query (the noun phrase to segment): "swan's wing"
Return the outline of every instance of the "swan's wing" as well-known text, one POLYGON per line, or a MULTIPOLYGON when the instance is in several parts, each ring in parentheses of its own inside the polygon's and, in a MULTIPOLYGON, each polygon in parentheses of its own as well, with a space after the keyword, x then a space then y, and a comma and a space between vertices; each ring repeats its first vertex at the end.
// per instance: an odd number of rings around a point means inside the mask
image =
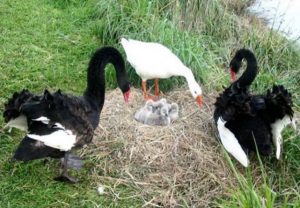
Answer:
POLYGON ((26 114, 22 113, 21 107, 25 104, 29 102, 35 102, 40 100, 41 96, 37 96, 33 94, 29 91, 25 89, 23 89, 23 90, 19 92, 15 92, 8 100, 4 105, 4 109, 3 116, 6 122, 8 123, 3 127, 5 128, 9 127, 10 129, 13 128, 17 128, 24 131, 28 130, 28 126, 26 114))
POLYGON ((47 146, 42 142, 35 140, 32 139, 26 136, 25 136, 19 145, 15 152, 13 157, 17 160, 23 161, 27 161, 31 160, 38 159, 50 156, 56 158, 60 158, 64 156, 64 152, 58 150, 47 146))
POLYGON ((57 123, 55 123, 51 128, 46 126, 38 129, 38 131, 34 131, 29 134, 27 134, 27 137, 41 142, 45 145, 63 151, 69 151, 75 145, 76 141, 76 135, 74 135, 71 131, 64 128, 61 124, 57 123))
POLYGON ((44 116, 41 116, 41 117, 34 119, 31 120, 35 121, 39 121, 43 123, 44 124, 49 124, 50 120, 50 119, 44 116))
MULTIPOLYGON (((21 115, 15 118, 10 120, 4 127, 5 128, 14 128, 12 127, 19 129, 23 131, 27 131, 28 129, 27 117, 23 114, 19 114, 21 115)), ((50 119, 49 119, 46 117, 43 116, 36 119, 31 119, 34 121, 38 121, 43 123, 44 124, 49 124, 50 119)))
POLYGON ((281 136, 282 131, 287 125, 292 124, 294 127, 294 120, 292 119, 288 116, 285 116, 281 119, 277 119, 272 125, 271 123, 271 128, 273 144, 275 145, 276 149, 276 158, 279 159, 280 159, 281 152, 282 146, 282 134, 281 136))
POLYGON ((221 141, 225 149, 234 157, 245 167, 248 167, 249 163, 248 158, 246 154, 242 148, 238 141, 234 135, 229 129, 225 127, 226 122, 220 117, 219 117, 217 122, 217 126, 220 138, 221 141))
POLYGON ((13 119, 10 119, 8 123, 3 127, 6 128, 14 128, 12 127, 19 129, 23 131, 27 131, 28 129, 27 119, 22 113, 21 115, 13 119))

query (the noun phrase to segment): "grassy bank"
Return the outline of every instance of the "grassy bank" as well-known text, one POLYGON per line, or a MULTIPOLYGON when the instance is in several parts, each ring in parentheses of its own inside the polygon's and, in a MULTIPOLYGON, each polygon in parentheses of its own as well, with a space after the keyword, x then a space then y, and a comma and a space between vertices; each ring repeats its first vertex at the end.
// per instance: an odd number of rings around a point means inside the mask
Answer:
MULTIPOLYGON (((112 0, 87 0, 83 1, 69 0, 52 1, 48 0, 36 1, 38 0, 18 1, 3 0, 0 6, 0 111, 3 112, 3 104, 13 92, 25 88, 38 93, 45 88, 52 90, 60 88, 65 92, 81 94, 86 87, 86 67, 91 53, 97 48, 103 45, 114 45, 124 54, 118 42, 121 36, 162 43, 172 49, 194 73, 206 93, 219 91, 229 83, 229 77, 225 70, 232 56, 237 49, 243 47, 252 49, 259 58, 260 72, 253 85, 253 90, 264 92, 274 84, 284 84, 294 96, 295 109, 300 110, 300 54, 295 45, 276 33, 265 28, 260 21, 248 14, 244 8, 252 2, 248 0, 224 0, 170 1, 160 0, 146 1, 126 0, 122 1, 112 0)), ((143 202, 130 197, 132 188, 118 185, 117 190, 123 197, 111 196, 98 196, 95 190, 97 184, 89 176, 87 168, 78 175, 84 182, 73 186, 57 183, 50 179, 56 174, 57 162, 52 160, 44 165, 42 160, 24 164, 11 164, 9 159, 21 137, 19 130, 9 134, 0 128, 0 178, 0 207, 97 207, 140 207, 143 202)), ((284 153, 281 161, 277 161, 272 157, 262 159, 262 165, 251 166, 247 171, 233 169, 240 183, 236 188, 229 189, 227 195, 216 201, 216 206, 225 207, 300 207, 299 169, 300 165, 300 139, 289 129, 284 132, 284 153)), ((162 81, 162 90, 168 90, 185 83, 180 77, 162 81)), ((113 70, 107 70, 108 87, 116 87, 113 70)), ((127 63, 131 80, 137 87, 141 81, 127 63)), ((93 167, 94 159, 90 158, 87 165, 93 167)), ((4 124, 1 116, 0 124, 3 128, 4 124)))

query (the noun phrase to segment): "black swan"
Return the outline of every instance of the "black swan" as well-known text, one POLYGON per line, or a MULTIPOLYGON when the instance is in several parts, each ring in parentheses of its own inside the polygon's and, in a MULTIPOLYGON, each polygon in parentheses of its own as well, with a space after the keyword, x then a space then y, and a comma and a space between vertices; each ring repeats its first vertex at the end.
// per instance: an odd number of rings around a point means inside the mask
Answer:
POLYGON ((20 92, 15 92, 5 105, 5 110, 3 115, 8 127, 15 127, 29 132, 19 145, 14 155, 14 159, 22 161, 27 161, 47 157, 60 158, 64 157, 62 174, 56 178, 58 180, 76 182, 74 178, 68 175, 67 168, 75 168, 82 165, 80 158, 70 153, 70 151, 92 141, 94 129, 98 126, 100 114, 104 103, 105 95, 105 75, 104 71, 107 64, 112 63, 116 71, 117 81, 118 85, 124 96, 125 102, 127 102, 130 94, 130 84, 128 80, 123 59, 118 50, 112 47, 103 47, 95 52, 90 61, 87 74, 87 87, 82 97, 80 97, 64 94, 59 90, 53 94, 45 90, 43 95, 35 95, 25 89, 20 92))
POLYGON ((281 85, 274 85, 272 90, 268 90, 266 94, 260 95, 254 95, 249 92, 249 88, 258 73, 257 61, 253 53, 247 49, 239 49, 230 63, 230 70, 232 78, 235 78, 235 74, 240 70, 243 58, 247 60, 247 68, 240 78, 234 82, 220 94, 216 101, 215 106, 214 118, 218 131, 221 142, 226 150, 236 158, 243 166, 247 167, 249 163, 247 155, 249 151, 256 151, 256 146, 258 151, 262 155, 270 155, 272 152, 272 142, 276 149, 276 158, 279 159, 280 155, 282 141, 281 132, 285 126, 294 122, 293 118, 292 99, 291 94, 281 85))

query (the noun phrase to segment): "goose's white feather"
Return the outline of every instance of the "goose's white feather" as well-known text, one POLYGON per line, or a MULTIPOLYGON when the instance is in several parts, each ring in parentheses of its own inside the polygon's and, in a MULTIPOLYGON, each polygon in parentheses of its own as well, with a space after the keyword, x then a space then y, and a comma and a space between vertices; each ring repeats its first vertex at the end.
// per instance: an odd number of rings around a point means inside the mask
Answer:
POLYGON ((158 43, 137 41, 137 40, 121 38, 121 44, 125 51, 128 61, 132 66, 135 70, 137 74, 141 77, 144 82, 149 79, 162 78, 168 78, 172 76, 184 76, 186 79, 191 92, 194 98, 202 94, 202 90, 196 81, 191 70, 183 64, 181 60, 169 49, 163 45, 158 43))
POLYGON ((225 149, 241 163, 244 167, 248 167, 249 163, 248 158, 238 141, 234 135, 229 129, 225 127, 226 122, 222 120, 222 119, 220 116, 217 122, 217 126, 220 138, 221 141, 225 149))
POLYGON ((176 55, 172 53, 170 49, 158 43, 146 42, 139 41, 130 39, 126 39, 122 38, 121 43, 126 53, 128 62, 135 68, 137 74, 144 80, 158 78, 168 78, 172 76, 177 75, 183 76, 185 70, 189 70, 187 68, 176 55))
POLYGON ((29 134, 27 136, 32 139, 43 142, 45 145, 50 147, 58 149, 62 151, 69 151, 75 145, 76 141, 76 137, 70 130, 60 129, 62 128, 58 127, 62 125, 60 124, 57 126, 58 130, 53 132, 53 133, 45 135, 29 134))

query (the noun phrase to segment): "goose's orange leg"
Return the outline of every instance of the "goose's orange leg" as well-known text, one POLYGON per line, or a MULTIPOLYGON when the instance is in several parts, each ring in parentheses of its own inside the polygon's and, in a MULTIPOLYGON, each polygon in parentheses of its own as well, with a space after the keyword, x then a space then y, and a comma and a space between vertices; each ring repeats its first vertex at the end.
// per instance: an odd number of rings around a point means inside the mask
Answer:
POLYGON ((147 90, 147 86, 146 81, 143 81, 142 79, 142 89, 144 97, 145 100, 149 100, 150 99, 154 100, 156 99, 152 96, 148 95, 147 90))
POLYGON ((158 97, 159 97, 160 93, 159 86, 159 79, 155 79, 154 81, 155 91, 155 96, 158 97))
POLYGON ((142 79, 142 89, 145 101, 146 99, 147 101, 148 97, 147 92, 146 81, 143 81, 142 79))

